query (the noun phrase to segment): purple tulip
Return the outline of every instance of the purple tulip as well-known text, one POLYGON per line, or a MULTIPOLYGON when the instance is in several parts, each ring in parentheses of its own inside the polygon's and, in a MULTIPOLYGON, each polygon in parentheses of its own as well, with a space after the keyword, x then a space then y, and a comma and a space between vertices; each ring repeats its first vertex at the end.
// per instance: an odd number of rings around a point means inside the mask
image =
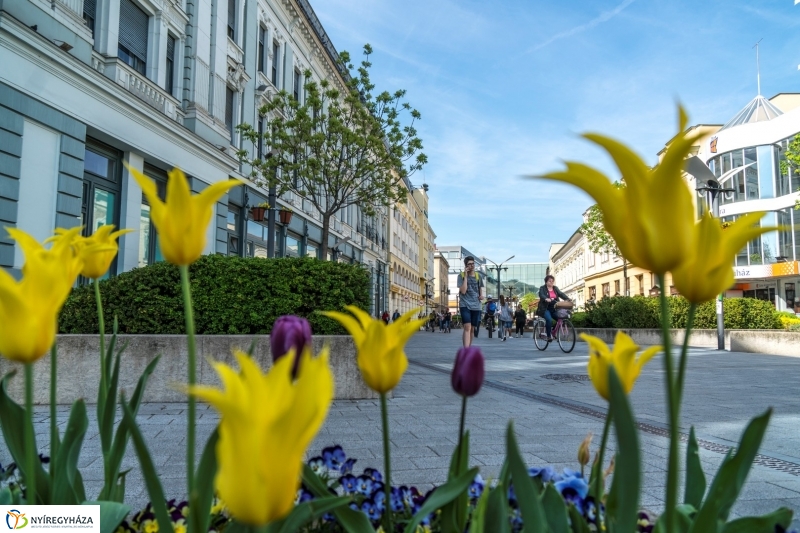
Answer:
POLYGON ((479 347, 470 347, 460 348, 457 354, 451 376, 451 383, 454 391, 463 396, 473 396, 478 393, 482 385, 484 378, 484 357, 479 347))
POLYGON ((296 377, 301 354, 306 346, 311 346, 312 340, 312 333, 310 323, 304 318, 292 315, 285 315, 280 317, 275 322, 270 337, 271 350, 273 362, 277 362, 282 357, 286 355, 291 349, 295 348, 295 359, 291 376, 296 377))

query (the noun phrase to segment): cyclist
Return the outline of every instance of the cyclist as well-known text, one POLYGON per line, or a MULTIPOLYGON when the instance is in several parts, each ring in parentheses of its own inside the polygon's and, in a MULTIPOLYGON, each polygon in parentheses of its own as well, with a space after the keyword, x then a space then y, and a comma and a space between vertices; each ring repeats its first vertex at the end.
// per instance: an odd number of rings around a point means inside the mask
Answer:
POLYGON ((545 284, 541 286, 538 293, 539 299, 539 305, 546 322, 546 336, 548 342, 552 342, 552 326, 557 318, 555 304, 560 300, 571 301, 568 297, 554 285, 554 276, 548 274, 545 278, 545 284))

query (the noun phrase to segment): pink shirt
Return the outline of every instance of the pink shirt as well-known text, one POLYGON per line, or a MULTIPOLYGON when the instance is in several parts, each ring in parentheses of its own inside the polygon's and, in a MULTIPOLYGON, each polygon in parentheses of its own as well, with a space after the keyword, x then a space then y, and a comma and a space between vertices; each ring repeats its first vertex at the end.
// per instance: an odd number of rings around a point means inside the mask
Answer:
POLYGON ((549 298, 552 299, 556 299, 556 294, 554 290, 549 290, 549 298))

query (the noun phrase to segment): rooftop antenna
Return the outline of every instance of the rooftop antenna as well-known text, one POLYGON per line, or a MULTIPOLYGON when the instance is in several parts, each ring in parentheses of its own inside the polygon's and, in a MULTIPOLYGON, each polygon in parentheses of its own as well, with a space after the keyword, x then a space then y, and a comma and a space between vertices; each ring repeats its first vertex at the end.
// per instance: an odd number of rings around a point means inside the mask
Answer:
POLYGON ((757 78, 758 96, 761 96, 760 76, 760 72, 759 49, 759 45, 763 38, 762 38, 756 43, 755 44, 753 48, 757 49, 756 50, 757 62, 757 78))

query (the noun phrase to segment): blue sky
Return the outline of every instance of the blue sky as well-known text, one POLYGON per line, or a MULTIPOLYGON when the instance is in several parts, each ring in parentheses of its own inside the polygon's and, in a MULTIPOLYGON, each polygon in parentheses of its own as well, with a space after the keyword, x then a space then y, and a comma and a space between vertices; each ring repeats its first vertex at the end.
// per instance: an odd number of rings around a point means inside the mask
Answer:
POLYGON ((364 42, 374 46, 372 75, 378 89, 407 89, 407 100, 423 114, 418 128, 430 163, 411 178, 414 184, 430 184, 430 219, 439 245, 460 245, 498 262, 515 253, 514 262, 546 261, 550 242, 564 242, 576 230, 591 199, 575 188, 521 177, 559 168, 562 159, 581 160, 612 174, 613 169, 606 155, 577 135, 595 130, 629 143, 649 162, 656 162, 656 154, 676 132, 676 101, 686 105, 692 123, 724 123, 757 94, 755 44, 760 38, 762 95, 770 97, 779 92, 800 92, 800 8, 790 0, 547 0, 312 0, 312 5, 338 50, 348 50, 358 61, 364 42))

